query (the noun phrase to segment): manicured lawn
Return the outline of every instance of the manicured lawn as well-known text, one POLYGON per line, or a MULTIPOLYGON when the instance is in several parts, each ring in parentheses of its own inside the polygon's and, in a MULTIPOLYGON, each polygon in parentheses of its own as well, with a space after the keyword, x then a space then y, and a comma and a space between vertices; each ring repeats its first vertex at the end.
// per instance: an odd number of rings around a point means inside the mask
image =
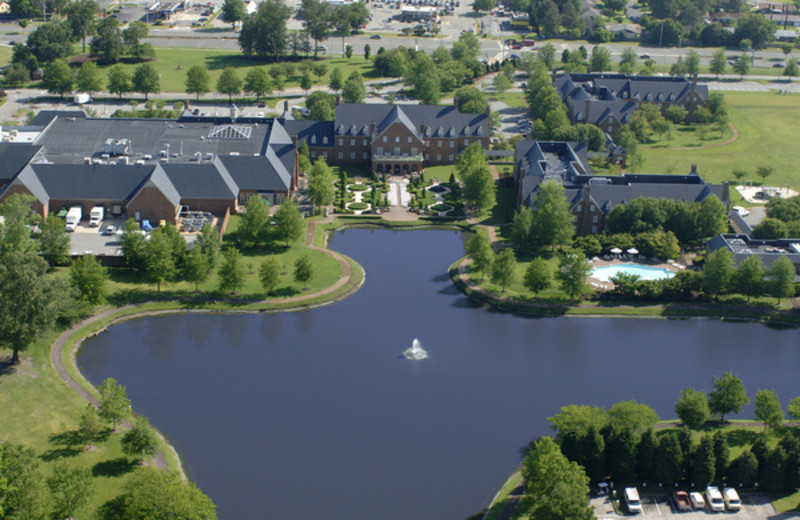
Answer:
POLYGON ((500 101, 504 102, 511 107, 522 107, 526 106, 526 103, 524 95, 522 92, 505 92, 503 93, 492 93, 488 96, 490 100, 496 101, 500 101))
MULTIPOLYGON (((707 133, 703 141, 698 133, 699 125, 695 124, 681 124, 674 126, 671 141, 668 141, 666 135, 659 139, 658 135, 652 135, 652 143, 643 144, 643 148, 652 149, 668 149, 692 147, 701 147, 720 144, 732 137, 733 133, 729 126, 721 133, 713 129, 711 125, 707 125, 707 133)), ((675 151, 676 155, 681 152, 675 151)))
POLYGON ((7 46, 0 46, 0 65, 10 64, 13 52, 11 47, 7 46))
POLYGON ((726 92, 725 96, 732 122, 739 133, 739 138, 732 143, 722 146, 692 150, 672 150, 668 148, 656 148, 642 147, 645 161, 641 171, 656 173, 668 172, 689 173, 692 164, 697 164, 699 173, 708 182, 718 183, 735 180, 730 171, 737 168, 745 170, 750 174, 744 178, 759 183, 761 179, 755 176, 755 168, 760 165, 769 165, 775 167, 775 173, 765 181, 772 186, 787 184, 796 188, 800 179, 797 167, 800 156, 800 150, 797 146, 797 122, 800 117, 800 95, 779 95, 775 93, 750 93, 726 92))
MULTIPOLYGON (((211 77, 211 91, 215 90, 216 82, 223 69, 232 66, 243 79, 248 70, 256 65, 269 67, 273 63, 244 57, 240 52, 228 50, 171 47, 165 49, 160 47, 156 49, 156 59, 151 62, 161 76, 162 92, 184 92, 186 72, 192 66, 198 64, 206 66, 211 77)), ((312 79, 315 85, 327 85, 330 71, 337 67, 341 69, 345 78, 354 71, 360 72, 365 79, 380 79, 380 73, 372 67, 372 61, 367 61, 361 56, 354 55, 350 60, 340 57, 324 57, 317 60, 328 64, 328 73, 319 80, 312 73, 312 79)), ((295 75, 287 79, 285 87, 298 87, 302 73, 295 71, 295 75)), ((124 64, 129 68, 134 69, 137 64, 124 64)), ((273 94, 280 95, 276 89, 273 94)), ((108 67, 102 66, 103 71, 108 67)))

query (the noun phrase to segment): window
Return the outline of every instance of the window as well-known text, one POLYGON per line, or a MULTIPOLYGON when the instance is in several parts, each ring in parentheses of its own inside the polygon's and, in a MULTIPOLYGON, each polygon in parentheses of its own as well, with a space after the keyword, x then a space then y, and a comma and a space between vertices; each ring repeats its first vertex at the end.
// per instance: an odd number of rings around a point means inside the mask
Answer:
POLYGON ((387 137, 385 136, 383 136, 382 140, 385 144, 387 141, 387 137))
POLYGON ((395 138, 395 143, 400 143, 400 138, 401 137, 397 136, 395 138))
POLYGON ((323 137, 323 141, 322 139, 323 145, 327 145, 328 143, 328 139, 327 137, 323 137))
POLYGON ((608 132, 612 132, 613 130, 613 129, 612 125, 609 125, 608 128, 608 132))
POLYGON ((454 157, 453 154, 449 154, 449 161, 451 161, 452 162, 454 157))
POLYGON ((312 151, 311 150, 310 155, 312 158, 316 158, 317 154, 317 152, 316 151, 312 151))
POLYGON ((469 143, 468 139, 465 138, 463 142, 464 147, 469 145, 469 143))
POLYGON ((412 147, 411 150, 411 155, 417 155, 419 152, 417 147, 412 147))
POLYGON ((384 149, 382 146, 378 146, 376 149, 377 156, 378 155, 383 155, 384 153, 384 149))
POLYGON ((362 141, 362 145, 365 146, 367 146, 368 142, 367 144, 367 139, 363 139, 362 141))
POLYGON ((314 135, 312 135, 310 140, 311 144, 316 144, 316 136, 314 135))
POLYGON ((425 153, 424 155, 424 159, 426 160, 430 160, 430 155, 429 153, 425 153))
POLYGON ((323 156, 326 160, 328 157, 328 152, 326 151, 323 152, 323 156))
POLYGON ((455 141, 451 140, 449 144, 450 144, 450 148, 454 148, 455 146, 455 141))
POLYGON ((341 159, 343 158, 343 154, 342 152, 338 152, 338 158, 341 159))
POLYGON ((355 145, 355 139, 351 139, 350 141, 350 145, 353 146, 355 145))
POLYGON ((576 209, 577 209, 578 212, 581 212, 582 210, 582 204, 578 204, 576 209))
POLYGON ((339 138, 338 143, 341 147, 343 144, 343 139, 339 138))
POLYGON ((353 152, 350 153, 350 157, 351 161, 353 159, 355 159, 355 153, 353 152))
POLYGON ((429 147, 430 146, 430 142, 431 141, 427 140, 423 142, 425 147, 429 147))
POLYGON ((595 214, 592 218, 592 223, 596 224, 597 222, 598 224, 598 216, 596 215, 595 214))
POLYGON ((362 154, 362 160, 366 160, 367 158, 367 154, 368 153, 364 152, 362 154))
POLYGON ((590 212, 595 212, 595 205, 591 204, 593 205, 590 205, 590 212))
POLYGON ((412 143, 412 137, 409 136, 407 141, 409 144, 412 143))
POLYGON ((437 154, 436 158, 439 162, 441 159, 441 154, 437 154))
POLYGON ((442 143, 443 142, 439 141, 438 140, 437 145, 440 149, 442 147, 442 143))
POLYGON ((592 233, 595 234, 597 233, 597 226, 592 226, 592 233))
POLYGON ((572 220, 573 223, 576 223, 577 221, 577 215, 573 215, 572 220))

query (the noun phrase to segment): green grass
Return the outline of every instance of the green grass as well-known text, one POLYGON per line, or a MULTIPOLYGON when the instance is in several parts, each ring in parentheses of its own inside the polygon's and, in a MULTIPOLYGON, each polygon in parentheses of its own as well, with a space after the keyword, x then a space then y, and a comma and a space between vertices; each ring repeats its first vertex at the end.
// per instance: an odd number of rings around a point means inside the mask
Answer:
POLYGON ((800 149, 796 146, 797 134, 797 121, 800 116, 800 95, 780 95, 773 93, 750 93, 726 92, 725 96, 732 122, 740 134, 738 139, 730 144, 716 147, 682 151, 642 147, 645 161, 641 171, 646 172, 664 172, 689 173, 692 164, 697 164, 701 176, 708 182, 718 183, 735 180, 730 171, 737 168, 746 170, 749 174, 745 179, 761 182, 754 174, 756 166, 769 165, 775 167, 775 173, 765 181, 769 185, 788 184, 796 188, 800 179, 796 166, 800 158, 800 149))
POLYGON ((505 103, 511 107, 526 107, 526 102, 524 93, 520 92, 505 92, 501 93, 493 93, 488 96, 490 100, 496 101, 500 101, 505 103))
MULTIPOLYGON (((161 91, 175 93, 184 92, 186 72, 193 65, 203 65, 208 69, 211 80, 211 89, 214 90, 217 80, 223 69, 232 66, 243 79, 249 69, 255 66, 271 66, 271 61, 245 58, 240 52, 229 50, 206 49, 202 48, 159 47, 155 49, 156 59, 151 63, 161 76, 161 91)), ((315 85, 327 85, 330 71, 338 67, 346 78, 354 71, 360 72, 365 79, 380 79, 380 74, 372 65, 372 61, 367 61, 361 56, 354 55, 350 60, 340 57, 322 57, 318 60, 328 64, 328 73, 319 80, 312 74, 315 85)), ((295 70, 295 75, 287 79, 285 87, 298 87, 302 74, 295 70)), ((139 64, 122 64, 132 71, 139 64)), ((100 66, 104 74, 108 66, 100 66)), ((274 94, 279 96, 280 92, 275 89, 274 94)))
POLYGON ((10 64, 13 52, 12 48, 8 46, 0 46, 0 65, 10 64))
POLYGON ((518 470, 508 478, 499 492, 498 492, 489 508, 489 510, 484 518, 487 520, 497 520, 506 508, 509 496, 513 490, 517 488, 521 483, 523 478, 521 472, 518 470))
POLYGON ((708 124, 708 132, 704 141, 698 135, 699 124, 682 124, 674 126, 671 142, 665 136, 659 140, 657 135, 652 136, 653 141, 642 146, 643 149, 673 149, 674 153, 681 153, 674 148, 703 147, 713 145, 717 145, 724 142, 732 137, 733 133, 730 127, 726 127, 722 133, 712 129, 708 124))

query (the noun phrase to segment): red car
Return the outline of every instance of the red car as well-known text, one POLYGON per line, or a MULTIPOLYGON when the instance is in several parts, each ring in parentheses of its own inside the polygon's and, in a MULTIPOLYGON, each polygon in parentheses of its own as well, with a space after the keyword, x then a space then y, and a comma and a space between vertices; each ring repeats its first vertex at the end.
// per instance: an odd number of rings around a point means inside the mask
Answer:
POLYGON ((518 43, 516 43, 511 46, 512 49, 517 50, 522 49, 522 45, 518 43))

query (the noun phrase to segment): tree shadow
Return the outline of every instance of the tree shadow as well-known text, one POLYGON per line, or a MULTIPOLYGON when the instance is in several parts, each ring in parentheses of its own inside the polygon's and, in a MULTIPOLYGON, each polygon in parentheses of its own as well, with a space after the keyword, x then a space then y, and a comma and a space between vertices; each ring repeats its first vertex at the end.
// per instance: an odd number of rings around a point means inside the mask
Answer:
POLYGON ((752 445, 761 435, 760 433, 755 431, 742 429, 733 429, 726 432, 726 438, 728 446, 739 446, 743 447, 752 445))
POLYGON ((127 473, 133 470, 137 466, 137 462, 128 460, 125 456, 120 458, 99 462, 92 467, 92 475, 95 477, 116 477, 127 473))
POLYGON ((13 357, 9 356, 0 360, 0 377, 7 375, 13 375, 16 371, 16 365, 12 364, 11 359, 13 357))
POLYGON ((96 520, 117 520, 124 517, 125 511, 124 503, 125 499, 124 495, 121 495, 107 501, 99 507, 96 513, 96 520))
MULTIPOLYGON (((83 452, 83 448, 88 441, 98 439, 86 439, 79 430, 72 430, 51 435, 48 440, 54 446, 43 453, 38 457, 42 460, 48 462, 64 458, 77 456, 83 452)), ((104 439, 109 435, 105 432, 104 439)))

